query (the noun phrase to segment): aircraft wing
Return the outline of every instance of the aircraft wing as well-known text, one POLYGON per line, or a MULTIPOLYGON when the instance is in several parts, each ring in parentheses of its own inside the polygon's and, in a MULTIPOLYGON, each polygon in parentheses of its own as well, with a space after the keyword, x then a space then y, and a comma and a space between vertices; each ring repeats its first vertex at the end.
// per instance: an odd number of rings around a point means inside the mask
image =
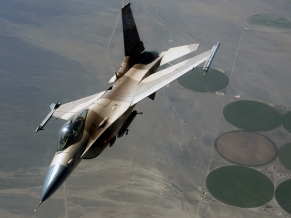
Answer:
POLYGON ((151 75, 140 82, 137 88, 137 91, 131 104, 132 105, 133 105, 155 92, 163 87, 192 69, 202 63, 208 59, 210 55, 212 50, 210 50, 205 52, 187 60, 160 71, 151 75))
POLYGON ((100 98, 104 93, 105 91, 98 93, 81 99, 64 104, 60 105, 55 111, 52 115, 53 116, 60 119, 67 120, 73 116, 76 113, 87 108, 94 102, 100 98))
POLYGON ((54 104, 54 103, 50 105, 51 111, 41 123, 37 128, 35 132, 36 134, 39 130, 43 130, 44 126, 45 126, 52 116, 65 120, 69 120, 73 115, 87 108, 94 102, 98 100, 105 92, 105 91, 98 93, 81 99, 64 104, 59 104, 61 103, 54 104))

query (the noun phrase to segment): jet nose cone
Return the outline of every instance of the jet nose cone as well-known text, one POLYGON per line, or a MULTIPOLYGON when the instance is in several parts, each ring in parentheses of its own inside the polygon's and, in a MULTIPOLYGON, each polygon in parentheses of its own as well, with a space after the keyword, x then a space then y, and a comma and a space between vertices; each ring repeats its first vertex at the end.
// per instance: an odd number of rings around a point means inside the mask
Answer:
POLYGON ((66 179, 70 173, 67 167, 64 166, 59 164, 57 164, 50 167, 47 173, 43 184, 41 198, 41 202, 45 201, 48 198, 59 188, 66 179))

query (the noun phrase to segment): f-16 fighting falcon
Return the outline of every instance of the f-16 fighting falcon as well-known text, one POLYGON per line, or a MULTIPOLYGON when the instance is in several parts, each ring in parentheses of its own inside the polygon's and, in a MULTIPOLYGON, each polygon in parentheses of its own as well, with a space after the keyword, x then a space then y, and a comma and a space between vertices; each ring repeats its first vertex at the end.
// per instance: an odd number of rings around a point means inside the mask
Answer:
POLYGON ((197 50, 200 44, 194 44, 171 48, 167 51, 160 53, 154 50, 145 50, 143 43, 140 39, 129 3, 122 8, 122 17, 125 57, 118 71, 109 81, 110 87, 105 91, 71 102, 64 104, 58 103, 50 105, 51 111, 35 131, 36 132, 43 129, 52 116, 67 121, 60 131, 57 150, 46 175, 43 185, 40 202, 38 206, 35 210, 58 189, 83 159, 91 159, 97 157, 109 144, 110 148, 115 143, 116 139, 121 137, 126 134, 131 123, 138 113, 134 108, 138 102, 147 97, 154 100, 156 92, 163 87, 205 61, 203 69, 206 74, 218 48, 219 42, 210 50, 184 61, 157 72, 157 68, 178 58, 197 50))

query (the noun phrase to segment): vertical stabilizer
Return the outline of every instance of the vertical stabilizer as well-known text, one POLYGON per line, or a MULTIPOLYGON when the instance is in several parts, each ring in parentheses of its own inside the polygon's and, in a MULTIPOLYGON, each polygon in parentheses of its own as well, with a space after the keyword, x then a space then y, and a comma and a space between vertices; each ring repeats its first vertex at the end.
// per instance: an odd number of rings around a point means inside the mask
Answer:
POLYGON ((136 26, 133 16, 130 6, 130 3, 127 3, 122 9, 122 16, 123 28, 124 44, 125 56, 134 56, 140 54, 143 50, 144 52, 144 46, 142 41, 140 41, 139 35, 136 26))

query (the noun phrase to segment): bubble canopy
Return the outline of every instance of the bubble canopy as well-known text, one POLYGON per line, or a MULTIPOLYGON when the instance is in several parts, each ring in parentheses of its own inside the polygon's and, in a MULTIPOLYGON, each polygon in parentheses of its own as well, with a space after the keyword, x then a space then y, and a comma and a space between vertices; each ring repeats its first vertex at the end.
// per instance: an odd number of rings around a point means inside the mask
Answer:
POLYGON ((84 129, 86 117, 88 112, 88 108, 80 113, 77 114, 70 119, 62 128, 60 132, 57 150, 60 151, 64 150, 65 149, 79 140, 81 137, 84 129))

